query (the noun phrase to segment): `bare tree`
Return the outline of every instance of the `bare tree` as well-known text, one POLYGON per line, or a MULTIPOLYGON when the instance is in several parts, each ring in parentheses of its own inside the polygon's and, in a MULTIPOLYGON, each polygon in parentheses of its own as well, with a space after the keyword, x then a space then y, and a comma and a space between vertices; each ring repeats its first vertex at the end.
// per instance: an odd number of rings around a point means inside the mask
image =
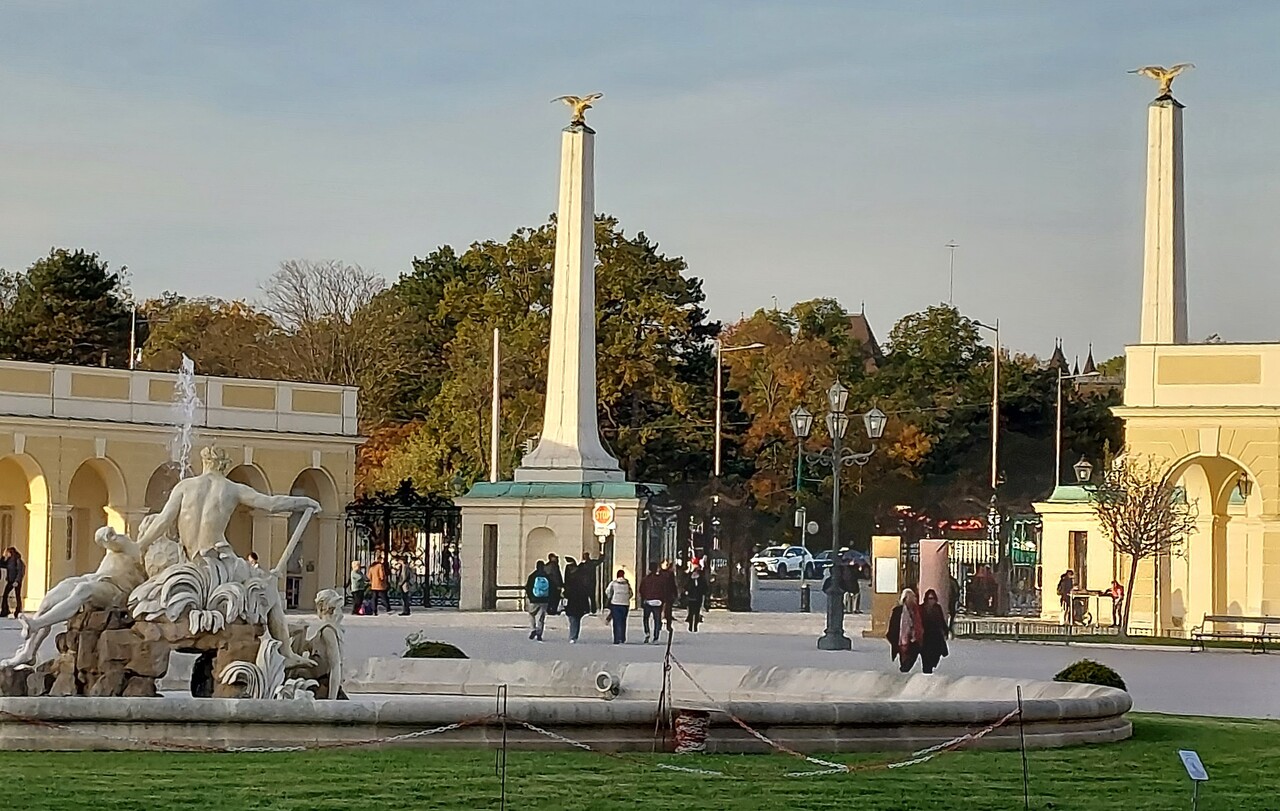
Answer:
POLYGON ((289 260, 264 285, 265 308, 286 333, 284 367, 295 377, 310 381, 357 386, 364 366, 373 359, 370 342, 377 341, 379 331, 359 317, 372 300, 387 288, 386 280, 359 267, 334 260, 319 261, 289 260))
POLYGON ((1181 554, 1185 538, 1196 530, 1197 506, 1186 498, 1185 491, 1169 479, 1167 464, 1154 457, 1123 454, 1105 464, 1099 484, 1088 488, 1094 513, 1118 553, 1128 556, 1130 563, 1120 632, 1127 636, 1134 585, 1140 561, 1168 554, 1181 554))

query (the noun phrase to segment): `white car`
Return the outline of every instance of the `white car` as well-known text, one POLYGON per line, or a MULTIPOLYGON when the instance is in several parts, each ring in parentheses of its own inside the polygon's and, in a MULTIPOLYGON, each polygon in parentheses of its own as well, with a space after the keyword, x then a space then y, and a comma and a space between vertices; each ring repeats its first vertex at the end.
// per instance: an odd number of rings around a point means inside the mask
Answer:
POLYGON ((814 559, 808 550, 799 546, 778 546, 766 548, 750 560, 753 566, 759 576, 796 577, 814 573, 814 559))

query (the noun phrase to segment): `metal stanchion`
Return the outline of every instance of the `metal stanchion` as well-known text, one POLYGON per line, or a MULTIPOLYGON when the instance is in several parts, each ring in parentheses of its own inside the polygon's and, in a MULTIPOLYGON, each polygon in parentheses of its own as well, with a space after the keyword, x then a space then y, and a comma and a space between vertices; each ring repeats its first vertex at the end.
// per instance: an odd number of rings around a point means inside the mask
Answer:
POLYGON ((807 584, 803 584, 800 589, 800 611, 806 613, 811 613, 811 587, 807 584))

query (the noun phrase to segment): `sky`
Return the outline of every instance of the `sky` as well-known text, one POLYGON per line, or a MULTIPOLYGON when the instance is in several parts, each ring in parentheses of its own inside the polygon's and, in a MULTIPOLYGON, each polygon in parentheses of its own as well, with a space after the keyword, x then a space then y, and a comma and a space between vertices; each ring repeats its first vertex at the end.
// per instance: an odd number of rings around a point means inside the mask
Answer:
POLYGON ((711 316, 724 320, 821 295, 864 310, 882 340, 899 316, 949 299, 949 242, 954 241, 954 303, 973 318, 1000 321, 1006 346, 1047 356, 1060 335, 1068 355, 1109 357, 1137 338, 1141 277, 1146 110, 1156 85, 1125 72, 1146 64, 1196 63, 1174 86, 1184 109, 1188 289, 1191 339, 1277 340, 1280 244, 1270 232, 1280 220, 1280 100, 1273 67, 1280 2, 1123 2, 657 2, 148 2, 108 3, 8 0, 0 5, 0 267, 20 271, 55 246, 95 250, 114 267, 126 266, 138 298, 166 291, 255 300, 278 263, 292 258, 344 260, 393 279, 440 244, 463 246, 543 223, 556 206, 558 141, 568 110, 548 100, 563 93, 606 93, 587 118, 596 131, 596 201, 629 232, 641 230, 703 280, 711 316))

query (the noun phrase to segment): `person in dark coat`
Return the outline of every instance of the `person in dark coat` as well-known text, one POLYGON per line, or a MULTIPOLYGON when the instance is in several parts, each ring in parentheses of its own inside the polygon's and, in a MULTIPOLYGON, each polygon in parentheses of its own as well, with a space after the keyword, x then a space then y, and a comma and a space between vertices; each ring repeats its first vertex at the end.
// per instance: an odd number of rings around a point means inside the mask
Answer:
POLYGON ((932 673, 942 657, 947 656, 949 652, 947 644, 948 626, 946 616, 936 593, 932 588, 925 592, 924 604, 921 609, 923 632, 920 654, 923 672, 927 674, 932 673))
POLYGON ((548 615, 556 615, 560 612, 560 608, 565 582, 562 574, 558 556, 554 553, 549 553, 545 570, 550 586, 547 608, 548 615))
POLYGON ((892 611, 886 638, 891 646, 891 659, 898 659, 901 673, 906 673, 911 671, 921 651, 923 639, 923 618, 915 592, 906 588, 901 595, 899 604, 892 611))
POLYGON ((705 605, 707 593, 707 584, 700 567, 695 566, 688 575, 685 581, 683 592, 683 601, 688 613, 686 619, 688 627, 691 632, 696 632, 701 620, 701 614, 705 605))
POLYGON ((578 567, 579 576, 589 581, 591 585, 588 594, 590 614, 595 615, 598 611, 599 590, 597 568, 603 563, 602 559, 592 559, 590 553, 584 551, 582 560, 578 567))
POLYGON ((658 596, 663 602, 663 608, 662 615, 665 623, 669 640, 672 632, 673 607, 680 598, 680 591, 675 572, 669 560, 663 560, 659 570, 660 586, 658 590, 658 596))
POLYGON ((14 593, 15 599, 14 616, 19 616, 23 614, 22 593, 22 585, 25 578, 26 567, 21 555, 17 549, 11 546, 4 551, 3 564, 5 576, 5 586, 3 592, 3 604, 0 608, 0 617, 9 617, 9 593, 14 593))
POLYGON ((589 613, 590 607, 589 595, 593 584, 592 572, 574 562, 572 558, 567 558, 564 573, 564 590, 565 604, 564 613, 568 619, 569 644, 576 644, 580 633, 582 617, 589 613))

